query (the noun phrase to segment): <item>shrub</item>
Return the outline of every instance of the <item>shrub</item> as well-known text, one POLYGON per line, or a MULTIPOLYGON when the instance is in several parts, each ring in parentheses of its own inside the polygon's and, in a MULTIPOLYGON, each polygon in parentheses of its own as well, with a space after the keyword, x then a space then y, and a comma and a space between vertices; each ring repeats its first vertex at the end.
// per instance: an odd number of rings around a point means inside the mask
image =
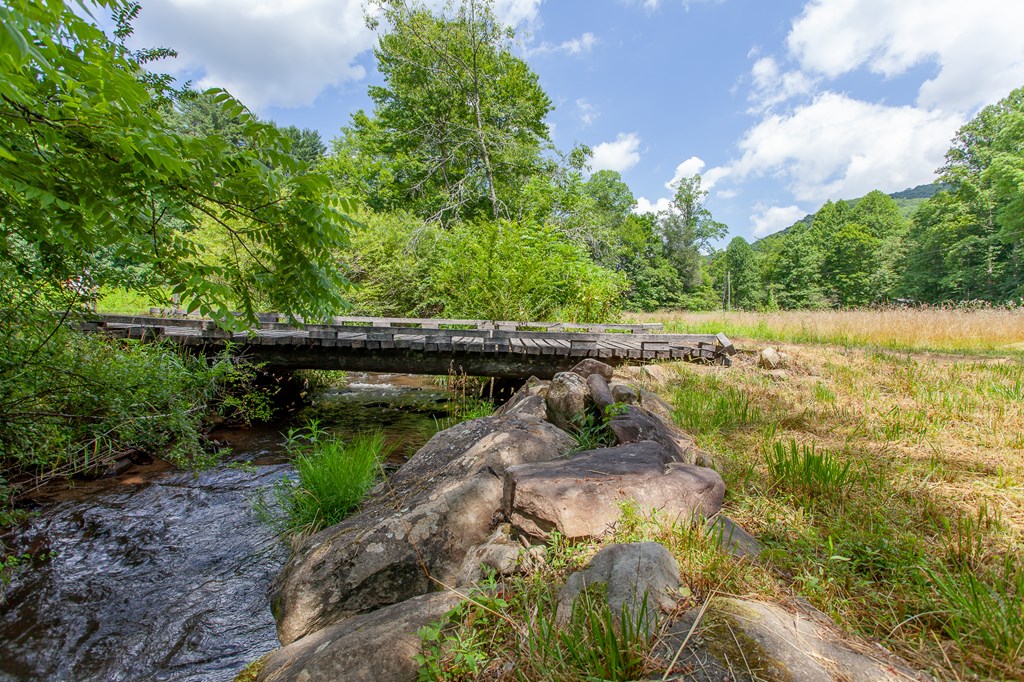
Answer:
POLYGON ((84 335, 45 319, 33 323, 5 325, 0 343, 0 471, 0 492, 5 478, 9 497, 53 478, 101 470, 115 458, 141 450, 182 467, 211 465, 216 458, 204 450, 200 430, 202 422, 230 383, 246 392, 251 369, 237 365, 226 355, 209 363, 205 358, 180 354, 168 346, 84 335))

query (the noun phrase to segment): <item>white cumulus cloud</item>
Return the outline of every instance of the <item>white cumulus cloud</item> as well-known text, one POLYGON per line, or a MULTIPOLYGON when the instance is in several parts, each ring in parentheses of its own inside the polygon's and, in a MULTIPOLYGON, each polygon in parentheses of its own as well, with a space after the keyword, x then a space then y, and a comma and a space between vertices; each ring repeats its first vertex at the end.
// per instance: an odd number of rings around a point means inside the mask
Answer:
POLYGON ((763 57, 755 62, 751 70, 754 86, 749 96, 756 109, 767 109, 775 105, 786 101, 795 96, 811 93, 815 85, 815 80, 799 70, 782 72, 774 57, 763 57))
POLYGON ((578 116, 583 125, 589 127, 596 119, 600 117, 600 112, 597 107, 584 98, 580 98, 575 101, 578 116))
POLYGON ((742 156, 726 166, 710 170, 706 176, 716 182, 726 176, 736 179, 769 174, 782 180, 798 201, 820 202, 830 198, 855 197, 876 188, 891 191, 933 180, 933 172, 941 163, 950 138, 962 121, 958 114, 907 106, 897 107, 857 100, 842 94, 827 92, 788 113, 769 115, 745 133, 739 143, 742 156))
POLYGON ((609 170, 624 172, 636 166, 640 159, 639 146, 641 141, 637 133, 619 133, 614 141, 600 143, 593 148, 593 156, 590 164, 593 171, 609 170))
MULTIPOLYGON (((172 46, 180 55, 161 67, 175 75, 195 78, 197 87, 223 87, 256 111, 272 106, 298 107, 311 105, 326 88, 365 77, 365 69, 355 61, 374 46, 377 36, 365 26, 363 0, 146 0, 136 25, 134 46, 172 46)), ((505 23, 515 26, 536 22, 542 0, 496 0, 495 15, 505 23)), ((583 51, 594 43, 581 38, 575 48, 583 51)), ((430 6, 444 7, 438 0, 430 6)))
POLYGON ((354 63, 356 57, 374 45, 374 35, 365 25, 360 0, 291 0, 284 2, 273 0, 148 0, 136 23, 136 43, 143 45, 169 45, 178 51, 179 57, 164 67, 177 75, 199 73, 198 87, 222 87, 256 110, 271 106, 303 106, 311 104, 324 88, 364 77, 364 68, 354 63))
POLYGON ((551 43, 546 41, 534 46, 524 46, 523 50, 527 57, 537 55, 556 53, 563 53, 574 56, 591 52, 594 47, 598 42, 597 38, 593 33, 585 32, 579 37, 569 39, 557 44, 551 43))
POLYGON ((753 228, 754 237, 762 237, 782 229, 788 227, 807 214, 807 212, 795 205, 782 207, 776 206, 767 207, 761 204, 754 206, 755 213, 750 218, 753 228))
POLYGON ((957 0, 812 0, 794 23, 787 39, 788 48, 803 69, 833 78, 863 67, 887 78, 899 75, 918 65, 932 63, 939 67, 935 77, 925 81, 918 90, 918 105, 968 113, 981 106, 996 101, 1024 82, 1024 42, 1021 38, 1021 28, 1024 24, 1024 2, 1012 0, 975 0, 968 5, 957 0))
POLYGON ((516 26, 523 24, 529 25, 536 21, 542 0, 495 0, 494 11, 497 18, 507 25, 516 26))
POLYGON ((637 203, 633 210, 633 212, 639 215, 650 213, 659 213, 671 209, 671 203, 670 199, 664 197, 652 202, 645 197, 637 197, 637 203))
POLYGON ((699 174, 706 165, 702 159, 696 156, 692 156, 679 164, 676 168, 673 178, 664 184, 666 189, 675 190, 681 180, 699 174))

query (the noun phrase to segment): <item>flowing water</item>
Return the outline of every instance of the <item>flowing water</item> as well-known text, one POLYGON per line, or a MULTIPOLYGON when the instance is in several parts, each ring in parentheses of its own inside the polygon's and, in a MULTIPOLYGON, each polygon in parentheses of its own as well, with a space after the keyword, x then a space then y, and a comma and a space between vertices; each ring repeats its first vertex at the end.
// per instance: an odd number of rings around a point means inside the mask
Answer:
MULTIPOLYGON (((0 603, 0 680, 132 681, 137 680, 230 680, 244 665, 279 645, 267 598, 268 587, 288 556, 288 549, 255 515, 252 502, 290 471, 282 448, 284 426, 223 430, 215 435, 232 447, 228 463, 199 474, 174 471, 159 462, 135 467, 119 477, 90 482, 41 497, 38 514, 4 541, 17 552, 29 552, 37 557, 28 568, 16 572, 0 603)), ((315 418, 323 427, 343 434, 380 427, 395 450, 394 459, 406 458, 434 432, 436 420, 446 416, 447 394, 420 377, 351 374, 345 387, 318 391, 309 406, 291 420, 293 427, 315 418)))

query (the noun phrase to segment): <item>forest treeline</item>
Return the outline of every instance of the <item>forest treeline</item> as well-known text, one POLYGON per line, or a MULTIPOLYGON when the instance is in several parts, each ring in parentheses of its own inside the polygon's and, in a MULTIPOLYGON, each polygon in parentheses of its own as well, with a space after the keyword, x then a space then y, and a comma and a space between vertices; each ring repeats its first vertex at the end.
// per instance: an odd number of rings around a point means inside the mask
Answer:
MULTIPOLYGON (((513 54, 514 32, 496 19, 489 2, 461 2, 444 13, 401 0, 377 0, 371 25, 385 25, 374 53, 382 83, 369 87, 372 109, 355 113, 327 145, 316 131, 274 127, 297 164, 328 178, 334 195, 350 198, 354 221, 333 253, 343 294, 356 314, 605 321, 627 310, 740 308, 762 310, 860 306, 900 300, 927 303, 974 300, 1004 303, 1022 298, 1021 189, 1022 90, 981 112, 957 133, 935 185, 907 191, 897 200, 876 190, 859 199, 831 202, 792 227, 751 244, 739 236, 718 249, 729 230, 708 212, 699 174, 677 182, 669 210, 636 215, 634 194, 616 171, 589 172, 590 149, 581 144, 567 151, 555 148, 545 121, 553 106, 530 65, 513 54)), ((246 216, 201 212, 181 230, 197 247, 210 281, 245 299, 236 308, 281 307, 273 289, 258 285, 282 270, 280 264, 269 266, 259 248, 238 249, 238 235, 247 231, 246 216)), ((166 124, 185 136, 222 138, 238 149, 259 149, 266 142, 253 132, 254 118, 243 109, 225 113, 215 93, 188 92, 162 107, 166 124)), ((103 283, 159 288, 164 278, 147 258, 140 262, 100 248, 89 271, 103 283)), ((193 292, 200 301, 212 291, 193 292)))

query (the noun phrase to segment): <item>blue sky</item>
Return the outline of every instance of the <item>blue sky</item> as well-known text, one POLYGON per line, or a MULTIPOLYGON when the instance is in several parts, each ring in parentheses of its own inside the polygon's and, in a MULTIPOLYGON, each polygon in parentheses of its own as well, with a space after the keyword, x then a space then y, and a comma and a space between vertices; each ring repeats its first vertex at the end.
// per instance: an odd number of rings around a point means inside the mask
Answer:
MULTIPOLYGON (((665 207, 674 178, 699 172, 709 193, 706 205, 734 234, 753 239, 783 228, 830 199, 855 197, 877 188, 889 193, 930 181, 958 127, 980 109, 1024 84, 1024 2, 1015 0, 713 0, 496 0, 497 15, 517 28, 516 52, 536 71, 556 108, 549 118, 555 144, 564 151, 581 142, 594 148, 593 169, 618 169, 638 199, 638 212, 665 207)), ((361 0, 143 0, 135 42, 176 48, 180 57, 163 68, 200 85, 225 87, 261 116, 282 123, 318 129, 328 142, 357 109, 370 107, 366 86, 378 82, 371 51, 376 37, 363 26, 361 0)))

